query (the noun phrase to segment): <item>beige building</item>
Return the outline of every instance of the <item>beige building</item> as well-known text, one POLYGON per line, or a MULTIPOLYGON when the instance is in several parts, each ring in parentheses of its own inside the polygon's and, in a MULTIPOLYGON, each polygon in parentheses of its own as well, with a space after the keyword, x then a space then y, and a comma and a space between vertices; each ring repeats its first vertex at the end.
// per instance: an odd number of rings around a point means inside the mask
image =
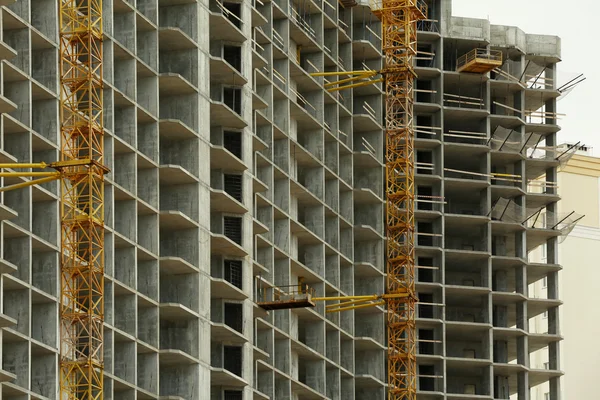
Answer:
MULTIPOLYGON (((559 246, 559 262, 563 268, 559 275, 559 296, 564 302, 559 313, 561 334, 564 338, 561 345, 561 363, 564 374, 562 384, 562 400, 598 398, 597 377, 600 355, 600 348, 593 345, 600 332, 600 310, 595 306, 594 301, 600 279, 600 270, 597 265, 600 254, 600 158, 591 156, 590 151, 585 149, 575 154, 558 174, 559 210, 565 213, 575 210, 584 216, 566 238, 559 246)), ((548 364, 548 349, 543 349, 532 355, 530 368, 546 368, 548 364)), ((548 326, 547 313, 530 320, 530 331, 544 333, 548 326)), ((550 386, 546 383, 532 388, 531 399, 536 400, 547 400, 549 396, 550 386)), ((535 282, 530 288, 531 297, 546 298, 547 294, 546 280, 535 282)), ((545 262, 545 252, 542 246, 531 254, 532 258, 540 258, 545 262)))

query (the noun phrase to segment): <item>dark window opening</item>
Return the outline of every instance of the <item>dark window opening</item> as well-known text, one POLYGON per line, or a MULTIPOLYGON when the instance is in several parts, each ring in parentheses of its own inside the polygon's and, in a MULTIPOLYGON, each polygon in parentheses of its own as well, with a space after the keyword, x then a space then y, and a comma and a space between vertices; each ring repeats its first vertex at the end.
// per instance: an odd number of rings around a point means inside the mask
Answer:
POLYGON ((224 274, 225 280, 235 286, 235 287, 242 288, 242 261, 236 260, 224 260, 224 274))
POLYGON ((224 400, 242 400, 243 398, 243 393, 242 391, 232 390, 228 390, 224 391, 224 400))
POLYGON ((241 114, 241 94, 242 92, 240 88, 224 87, 223 90, 223 102, 237 114, 241 114))
POLYGON ((416 174, 422 174, 433 175, 433 165, 432 167, 433 159, 433 153, 430 151, 417 151, 416 157, 418 164, 422 164, 417 167, 416 174))
POLYGON ((456 43, 456 41, 450 41, 444 42, 443 57, 443 70, 454 71, 456 68, 456 59, 465 52, 461 51, 460 55, 456 43))
POLYGON ((243 330, 243 315, 242 304, 234 303, 224 303, 224 323, 228 326, 237 331, 241 333, 243 330))
POLYGON ((437 137, 434 135, 425 132, 437 133, 437 132, 429 128, 433 127, 433 119, 431 115, 417 115, 416 120, 416 125, 419 131, 424 131, 422 132, 416 132, 416 137, 422 139, 434 139, 437 137))
POLYGON ((225 192, 241 203, 242 201, 242 175, 234 175, 224 174, 224 188, 225 192))
POLYGON ((418 234, 419 232, 417 243, 420 246, 434 246, 434 236, 430 236, 433 234, 433 224, 426 222, 418 222, 417 225, 418 234))
POLYGON ((429 80, 416 80, 416 89, 418 90, 416 93, 416 101, 426 103, 434 103, 434 94, 432 90, 433 88, 433 82, 429 80))
POLYGON ((241 132, 231 131, 223 131, 223 137, 224 147, 229 151, 235 156, 241 160, 242 146, 242 136, 241 132))
POLYGON ((496 363, 508 363, 508 342, 506 341, 501 341, 495 340, 493 344, 494 360, 492 360, 496 363))
POLYGON ((433 377, 435 374, 435 367, 432 365, 419 365, 419 389, 422 391, 434 391, 435 389, 434 379, 433 377))
POLYGON ((241 27, 241 3, 234 3, 224 2, 223 4, 224 8, 230 12, 225 12, 224 14, 233 25, 240 29, 241 27))
POLYGON ((242 373, 242 348, 237 346, 224 346, 223 349, 224 364, 224 368, 234 374, 241 377, 242 373))
POLYGON ((432 355, 434 354, 434 331, 429 329, 419 329, 419 354, 423 354, 432 355))
POLYGON ((503 236, 499 236, 493 235, 492 240, 492 255, 499 256, 507 256, 507 238, 503 236))
POLYGON ((417 204, 417 208, 420 210, 433 210, 433 203, 430 201, 433 201, 432 197, 433 195, 433 188, 426 186, 418 186, 417 191, 418 196, 419 196, 417 204))
POLYGON ((224 235, 236 243, 241 245, 242 239, 242 217, 230 217, 226 216, 228 217, 224 217, 224 235))
POLYGON ((241 72, 241 47, 237 46, 229 46, 225 45, 223 49, 223 57, 225 61, 226 61, 239 72, 241 72))
POLYGON ((418 278, 418 282, 434 282, 433 276, 434 278, 434 270, 429 267, 433 267, 433 258, 425 257, 418 257, 418 266, 426 268, 417 268, 418 278))
MULTIPOLYGON (((425 44, 427 45, 418 45, 417 50, 419 54, 416 63, 417 67, 428 67, 433 68, 435 65, 435 55, 431 55, 433 52, 433 46, 425 44)), ((425 26, 422 27, 425 28, 425 26)), ((424 29, 419 29, 422 30, 424 29)))
POLYGON ((506 306, 493 306, 492 322, 494 327, 499 327, 503 328, 508 326, 508 307, 506 306))
MULTIPOLYGON (((434 318, 433 311, 433 306, 428 304, 418 304, 418 314, 419 318, 434 318)), ((420 303, 433 303, 433 294, 425 293, 419 293, 418 296, 420 303)))
MULTIPOLYGON (((494 398, 501 399, 510 399, 509 382, 509 377, 505 376, 494 376, 494 398)), ((546 394, 546 399, 550 398, 546 394)))

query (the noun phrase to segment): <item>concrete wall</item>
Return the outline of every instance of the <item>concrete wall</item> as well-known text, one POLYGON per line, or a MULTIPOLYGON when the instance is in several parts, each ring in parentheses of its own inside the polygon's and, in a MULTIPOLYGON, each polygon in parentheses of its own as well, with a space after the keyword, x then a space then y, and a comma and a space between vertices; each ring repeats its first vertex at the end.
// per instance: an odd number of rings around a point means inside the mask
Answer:
MULTIPOLYGON (((347 10, 333 0, 223 3, 213 0, 170 2, 147 0, 104 2, 105 152, 110 173, 106 180, 105 398, 223 399, 226 394, 276 399, 327 398, 339 400, 385 399, 386 313, 380 308, 326 315, 324 306, 267 313, 255 304, 259 276, 263 286, 309 284, 319 296, 383 293, 385 289, 384 146, 382 84, 334 93, 323 90, 324 78, 309 76, 314 71, 382 68, 380 24, 365 1, 347 10), (239 189, 227 188, 225 176, 242 176, 239 189), (239 48, 239 60, 228 58, 230 48, 239 48), (240 351, 241 360, 225 356, 240 351)), ((502 95, 507 83, 495 75, 457 74, 456 57, 478 46, 510 51, 509 72, 518 77, 529 61, 547 66, 546 76, 552 77, 561 54, 559 38, 525 34, 517 28, 490 25, 488 21, 451 16, 451 1, 429 1, 438 23, 419 26, 418 41, 436 55, 430 64, 416 66, 418 82, 436 92, 415 101, 416 124, 430 132, 416 134, 416 158, 427 157, 431 172, 417 171, 416 190, 449 199, 453 204, 418 209, 417 261, 433 273, 418 272, 419 318, 419 370, 434 370, 435 384, 419 380, 420 396, 462 395, 473 383, 477 395, 500 398, 495 382, 510 381, 506 392, 520 400, 529 399, 529 383, 541 374, 529 371, 529 310, 548 310, 545 334, 554 335, 560 331, 557 234, 488 217, 497 198, 506 196, 525 209, 532 204, 556 211, 556 193, 530 194, 526 181, 504 183, 490 177, 494 173, 524 174, 543 165, 547 181, 556 181, 555 162, 531 160, 513 149, 491 145, 498 126, 514 130, 513 140, 523 143, 529 132, 544 133, 547 146, 555 146, 558 127, 552 117, 535 124, 524 116, 526 110, 538 108, 536 88, 511 82, 511 96, 502 95), (529 265, 526 254, 541 243, 547 250, 546 265, 529 265), (527 286, 546 277, 548 289, 542 302, 532 299, 527 286), (491 105, 502 100, 517 111, 501 113, 491 105), (479 133, 479 138, 456 137, 456 131, 479 133), (496 358, 494 343, 506 343, 496 358), (420 346, 434 339, 432 348, 420 346)), ((0 233, 3 336, 1 379, 11 383, 11 398, 58 398, 59 211, 56 182, 2 195, 0 233)), ((52 161, 59 158, 58 55, 56 3, 50 0, 21 0, 0 11, 4 61, 0 72, 1 152, 2 161, 52 161)), ((560 399, 560 357, 555 336, 545 336, 550 362, 549 391, 552 400, 560 399)), ((590 213, 585 223, 598 225, 598 213, 590 213)), ((544 104, 549 112, 557 108, 552 95, 544 104)), ((594 179, 583 178, 565 186, 576 187, 594 179)))

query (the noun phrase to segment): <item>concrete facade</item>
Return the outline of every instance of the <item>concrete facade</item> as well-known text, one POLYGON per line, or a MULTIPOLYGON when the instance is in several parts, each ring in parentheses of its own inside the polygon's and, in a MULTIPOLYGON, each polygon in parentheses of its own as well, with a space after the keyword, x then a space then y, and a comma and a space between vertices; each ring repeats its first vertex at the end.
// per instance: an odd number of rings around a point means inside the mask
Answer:
MULTIPOLYGON (((383 293, 385 286, 384 170, 381 84, 331 94, 323 89, 324 79, 310 77, 309 72, 380 68, 380 25, 364 0, 352 9, 341 9, 335 0, 229 0, 104 0, 105 150, 109 173, 106 185, 105 398, 190 400, 307 399, 385 399, 385 311, 379 308, 325 315, 323 307, 265 312, 254 304, 257 276, 264 285, 296 285, 300 277, 320 295, 383 293)), ((551 148, 557 144, 555 64, 560 60, 560 39, 526 34, 517 28, 490 25, 488 21, 452 17, 450 0, 429 0, 431 21, 420 23, 416 115, 417 192, 424 199, 444 197, 446 204, 421 202, 417 211, 418 261, 419 399, 530 399, 530 388, 549 381, 550 400, 560 398, 558 266, 557 239, 561 234, 547 217, 541 228, 525 221, 529 207, 554 211, 559 198, 553 186, 559 161, 547 151, 539 158, 533 146, 551 148), (474 48, 500 49, 508 59, 501 74, 475 75, 455 72, 457 58, 474 48), (531 298, 527 285, 547 277, 549 288, 545 299, 531 298), (530 333, 529 320, 548 311, 548 333, 530 333), (549 370, 530 365, 530 353, 548 348, 549 370), (528 263, 528 252, 541 244, 547 248, 547 263, 528 263), (528 181, 542 175, 542 190, 530 190, 528 181), (509 215, 498 210, 499 199, 511 199, 509 215), (547 114, 530 114, 542 107, 547 114)), ((1 399, 56 399, 58 395, 58 267, 59 236, 58 185, 54 183, 3 194, 0 212, 2 314, 1 399)), ((0 154, 2 162, 56 161, 59 141, 58 20, 55 0, 20 0, 2 7, 0 53, 2 60, 0 108, 2 115, 0 154)))

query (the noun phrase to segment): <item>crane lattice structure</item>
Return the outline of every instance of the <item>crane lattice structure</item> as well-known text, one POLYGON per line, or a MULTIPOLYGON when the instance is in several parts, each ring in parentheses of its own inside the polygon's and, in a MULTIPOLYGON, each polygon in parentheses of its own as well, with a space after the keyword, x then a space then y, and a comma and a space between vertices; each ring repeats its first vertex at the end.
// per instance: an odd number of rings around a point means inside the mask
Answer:
POLYGON ((61 162, 77 164, 62 169, 63 177, 61 187, 61 258, 61 392, 69 399, 103 399, 104 253, 104 174, 108 172, 104 164, 103 81, 103 37, 102 0, 62 0, 60 9, 61 95, 61 162))
POLYGON ((414 181, 414 131, 413 111, 414 93, 413 88, 415 75, 413 63, 417 50, 417 20, 426 18, 428 8, 424 2, 415 0, 383 0, 382 4, 375 4, 373 11, 382 23, 382 49, 384 61, 386 152, 386 200, 387 254, 387 294, 404 294, 387 300, 387 318, 388 346, 387 363, 389 400, 415 400, 417 387, 415 305, 416 301, 415 282, 415 232, 414 209, 415 194, 414 181))
POLYGON ((103 86, 103 53, 102 0, 59 0, 60 53, 60 107, 61 129, 60 160, 53 163, 18 163, 0 164, 2 169, 33 169, 46 171, 20 172, 1 172, 0 177, 36 178, 0 188, 4 191, 60 180, 61 249, 60 338, 60 400, 99 400, 103 398, 104 255, 104 175, 109 171, 104 165, 103 86))

